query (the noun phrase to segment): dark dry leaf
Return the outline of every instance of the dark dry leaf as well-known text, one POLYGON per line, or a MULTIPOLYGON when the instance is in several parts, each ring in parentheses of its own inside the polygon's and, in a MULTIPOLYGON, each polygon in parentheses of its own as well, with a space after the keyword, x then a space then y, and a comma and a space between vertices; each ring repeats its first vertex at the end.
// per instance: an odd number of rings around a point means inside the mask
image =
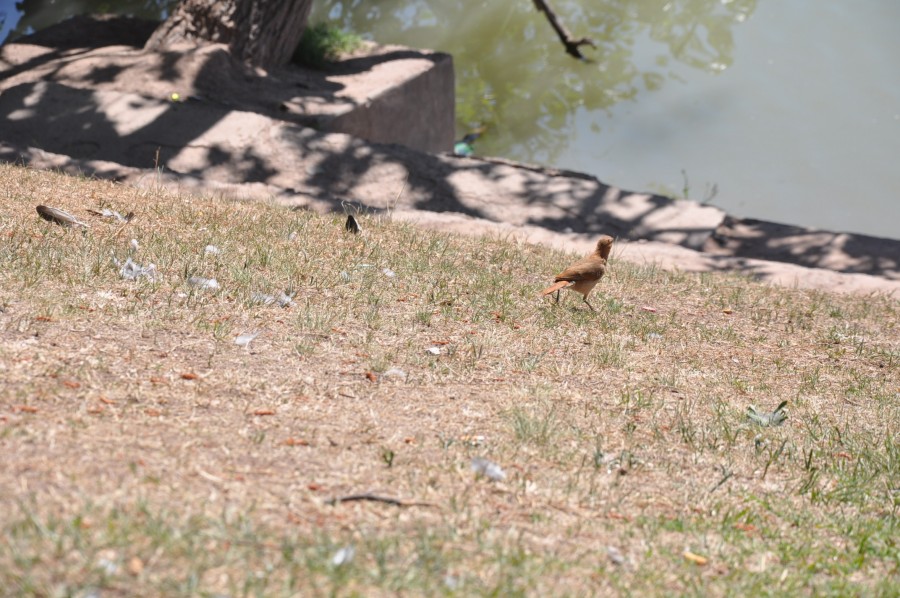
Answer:
POLYGON ((329 505, 336 505, 347 502, 367 501, 387 504, 399 507, 435 507, 435 503, 403 500, 396 498, 378 495, 371 493, 362 493, 332 498, 324 502, 329 505))
POLYGON ((361 231, 361 227, 353 215, 348 215, 347 220, 345 224, 345 230, 358 235, 361 231))
POLYGON ((42 205, 37 205, 36 210, 40 217, 45 220, 64 227, 79 227, 88 228, 88 225, 79 220, 71 214, 59 209, 42 205))

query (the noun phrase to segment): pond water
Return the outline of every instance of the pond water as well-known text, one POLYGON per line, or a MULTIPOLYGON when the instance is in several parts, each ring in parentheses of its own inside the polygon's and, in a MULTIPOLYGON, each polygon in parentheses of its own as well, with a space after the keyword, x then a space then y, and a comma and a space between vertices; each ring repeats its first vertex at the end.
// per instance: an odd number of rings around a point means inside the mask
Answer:
MULTIPOLYGON (((457 76, 457 116, 459 135, 483 128, 475 152, 588 172, 609 183, 631 190, 648 190, 712 203, 735 215, 900 239, 900 72, 895 63, 900 54, 900 38, 893 30, 900 19, 900 2, 877 0, 796 0, 789 2, 746 0, 549 0, 574 37, 590 36, 598 47, 583 49, 591 61, 581 62, 569 57, 532 0, 322 0, 315 3, 313 22, 330 21, 377 41, 436 49, 453 54, 457 76)), ((59 2, 26 0, 26 23, 12 1, 0 0, 0 17, 7 12, 1 40, 9 29, 45 26, 74 10, 87 12, 118 3, 122 12, 159 13, 174 2, 148 0, 59 2)))

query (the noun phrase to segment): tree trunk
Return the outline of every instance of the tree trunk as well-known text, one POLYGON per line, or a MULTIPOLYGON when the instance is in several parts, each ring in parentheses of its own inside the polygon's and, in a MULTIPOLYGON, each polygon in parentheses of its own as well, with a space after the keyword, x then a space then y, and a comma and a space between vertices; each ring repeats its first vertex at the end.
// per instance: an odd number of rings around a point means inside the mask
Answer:
POLYGON ((313 0, 182 0, 170 17, 157 28, 145 45, 146 50, 159 50, 175 43, 188 41, 197 43, 210 42, 227 44, 235 58, 262 67, 278 66, 288 62, 297 46, 304 30, 313 0))

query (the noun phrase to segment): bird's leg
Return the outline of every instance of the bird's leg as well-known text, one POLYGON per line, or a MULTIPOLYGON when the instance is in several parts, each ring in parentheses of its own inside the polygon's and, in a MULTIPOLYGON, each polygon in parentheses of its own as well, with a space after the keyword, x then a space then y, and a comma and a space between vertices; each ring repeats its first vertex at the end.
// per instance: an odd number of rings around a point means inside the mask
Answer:
POLYGON ((587 304, 589 308, 593 311, 596 311, 593 307, 588 301, 586 296, 583 296, 583 300, 585 304, 587 304))
POLYGON ((556 293, 555 303, 558 305, 559 303, 561 290, 557 290, 556 293))

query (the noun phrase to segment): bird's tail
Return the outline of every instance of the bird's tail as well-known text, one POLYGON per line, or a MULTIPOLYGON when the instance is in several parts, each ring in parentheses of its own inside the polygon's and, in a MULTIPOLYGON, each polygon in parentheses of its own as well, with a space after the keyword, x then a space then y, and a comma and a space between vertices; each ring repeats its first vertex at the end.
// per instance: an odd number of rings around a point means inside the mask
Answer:
POLYGON ((542 297, 567 287, 574 283, 570 281, 559 281, 539 293, 542 297))

